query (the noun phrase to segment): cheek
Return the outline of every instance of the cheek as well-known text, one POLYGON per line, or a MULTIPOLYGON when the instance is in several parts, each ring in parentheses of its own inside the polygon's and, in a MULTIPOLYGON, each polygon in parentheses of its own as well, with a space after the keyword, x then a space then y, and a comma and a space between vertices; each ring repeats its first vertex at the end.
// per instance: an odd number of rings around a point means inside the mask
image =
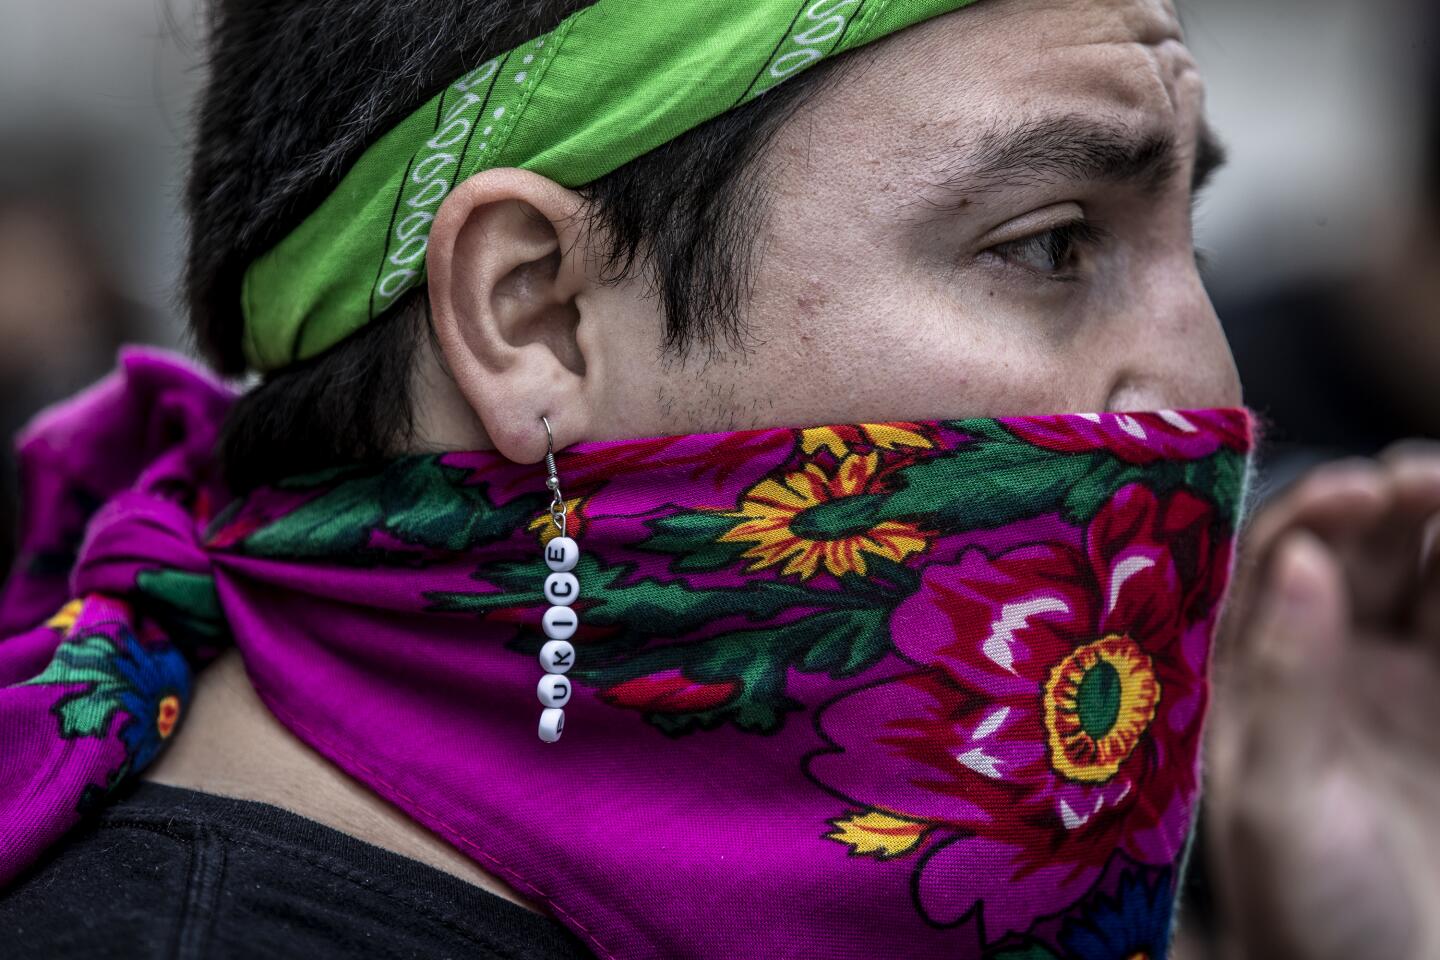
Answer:
POLYGON ((981 278, 945 279, 936 264, 925 265, 879 225, 881 219, 831 197, 823 200, 810 193, 805 204, 779 202, 760 248, 764 251, 746 319, 747 349, 742 355, 729 350, 711 362, 672 366, 638 365, 630 385, 650 381, 627 409, 629 418, 653 407, 657 420, 648 432, 679 432, 888 420, 1017 415, 1103 409, 1115 373, 1114 354, 1092 340, 1091 317, 1101 304, 1036 304, 981 278))
POLYGON ((821 278, 811 274, 771 286, 752 314, 751 329, 759 345, 735 372, 745 381, 740 394, 767 398, 762 409, 768 425, 1008 415, 1097 408, 1103 400, 1103 377, 1097 373, 1096 357, 1078 360, 1075 342, 1037 335, 1035 318, 1010 315, 981 292, 980 303, 957 302, 952 292, 907 275, 901 264, 890 270, 876 269, 873 257, 869 264, 821 278))

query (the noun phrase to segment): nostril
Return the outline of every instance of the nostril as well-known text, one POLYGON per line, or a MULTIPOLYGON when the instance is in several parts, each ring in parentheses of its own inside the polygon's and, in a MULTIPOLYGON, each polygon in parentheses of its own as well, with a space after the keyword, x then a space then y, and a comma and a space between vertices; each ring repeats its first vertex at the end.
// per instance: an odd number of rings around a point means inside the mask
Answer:
POLYGON ((1138 411, 1152 411, 1193 406, 1179 401, 1176 389, 1167 389, 1154 378, 1135 378, 1127 377, 1117 382, 1108 395, 1105 410, 1113 412, 1138 411))

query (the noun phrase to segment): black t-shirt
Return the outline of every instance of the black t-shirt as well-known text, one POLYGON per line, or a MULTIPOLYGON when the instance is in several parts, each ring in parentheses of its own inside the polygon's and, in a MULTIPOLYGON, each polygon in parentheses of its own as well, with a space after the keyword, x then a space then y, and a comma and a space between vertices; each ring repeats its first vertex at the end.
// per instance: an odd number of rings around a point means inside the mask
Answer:
POLYGON ((304 958, 464 958, 468 960, 594 960, 594 955, 560 922, 536 913, 428 865, 378 847, 271 805, 143 781, 81 826, 0 894, 0 955, 33 958, 174 958, 304 958))

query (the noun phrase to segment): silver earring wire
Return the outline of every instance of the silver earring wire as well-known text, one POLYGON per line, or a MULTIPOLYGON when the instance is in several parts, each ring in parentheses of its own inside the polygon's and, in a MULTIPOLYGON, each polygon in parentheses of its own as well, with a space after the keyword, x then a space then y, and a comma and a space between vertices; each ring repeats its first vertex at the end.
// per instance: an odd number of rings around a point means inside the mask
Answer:
POLYGON ((552 491, 552 501, 550 505, 551 518, 561 537, 567 536, 568 519, 566 506, 561 490, 554 454, 553 433, 547 416, 542 415, 541 419, 547 435, 547 450, 545 458, 547 472, 546 487, 552 491))

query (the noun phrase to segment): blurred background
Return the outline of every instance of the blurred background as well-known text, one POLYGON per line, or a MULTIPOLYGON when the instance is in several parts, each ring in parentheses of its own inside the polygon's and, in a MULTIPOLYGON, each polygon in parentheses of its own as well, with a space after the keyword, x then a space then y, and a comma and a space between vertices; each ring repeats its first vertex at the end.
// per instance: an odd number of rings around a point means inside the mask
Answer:
MULTIPOLYGON (((1191 44, 1208 78, 1211 120, 1230 148, 1231 161, 1199 208, 1198 233, 1212 295, 1227 326, 1251 404, 1268 420, 1265 484, 1275 490, 1317 459, 1374 451, 1403 436, 1440 436, 1440 71, 1436 68, 1440 22, 1433 0, 1180 0, 1191 44)), ((190 103, 199 85, 203 8, 192 0, 4 0, 0 46, 0 435, 10 436, 34 411, 108 371, 121 340, 186 347, 175 290, 185 238, 179 211, 190 103)), ((1186 955, 1202 956, 1211 913, 1203 862, 1192 876, 1186 955)), ((14 518, 13 480, 7 443, 0 457, 0 580, 7 569, 14 518)))

